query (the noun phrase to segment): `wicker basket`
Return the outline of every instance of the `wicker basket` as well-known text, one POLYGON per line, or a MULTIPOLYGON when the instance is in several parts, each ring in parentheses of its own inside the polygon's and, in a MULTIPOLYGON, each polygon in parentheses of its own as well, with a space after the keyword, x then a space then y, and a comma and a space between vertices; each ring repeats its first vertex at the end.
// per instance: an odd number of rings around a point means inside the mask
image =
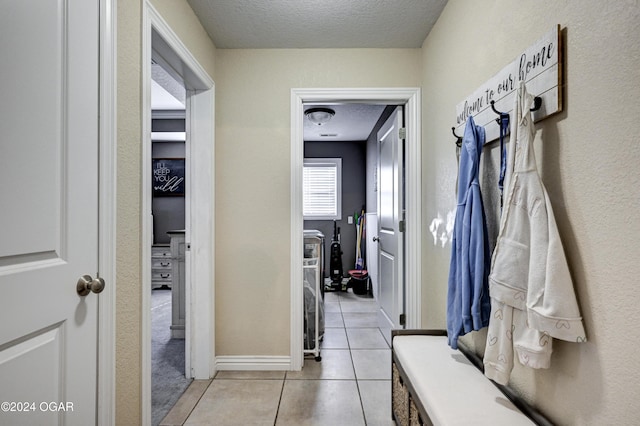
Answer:
POLYGON ((412 398, 410 398, 409 415, 409 422, 410 426, 423 426, 424 424, 420 416, 419 411, 412 398))
POLYGON ((395 419, 398 426, 409 426, 409 393, 400 376, 395 363, 392 363, 392 408, 395 419))

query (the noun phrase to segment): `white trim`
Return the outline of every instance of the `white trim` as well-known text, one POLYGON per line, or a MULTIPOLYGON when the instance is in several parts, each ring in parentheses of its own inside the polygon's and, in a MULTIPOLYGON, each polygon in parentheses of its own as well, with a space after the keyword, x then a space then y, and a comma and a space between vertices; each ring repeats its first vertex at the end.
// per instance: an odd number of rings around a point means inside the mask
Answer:
POLYGON ((100 79, 99 162, 99 251, 98 267, 99 276, 106 280, 105 290, 99 295, 98 334, 98 374, 97 423, 101 425, 115 425, 115 307, 116 285, 116 185, 117 170, 116 165, 117 152, 116 95, 116 67, 117 47, 116 0, 101 0, 100 5, 100 79))
POLYGON ((285 356, 218 356, 216 359, 216 366, 219 371, 227 370, 246 371, 285 371, 290 369, 290 358, 285 356))
POLYGON ((422 221, 422 192, 421 115, 421 94, 419 88, 407 101, 405 108, 406 137, 405 142, 405 201, 406 215, 405 250, 404 255, 406 267, 405 272, 405 300, 406 328, 421 328, 421 295, 422 281, 421 266, 422 260, 421 241, 422 231, 421 227, 422 221))
MULTIPOLYGON (((186 258, 186 272, 187 284, 185 288, 187 309, 186 334, 186 376, 198 379, 209 379, 215 375, 214 296, 215 283, 214 266, 214 120, 214 82, 148 0, 146 0, 143 7, 142 98, 143 141, 142 176, 142 264, 143 289, 151 289, 150 278, 151 262, 150 253, 152 241, 151 192, 144 189, 151 188, 150 174, 151 156, 151 59, 154 51, 164 59, 164 65, 170 67, 184 79, 187 93, 186 123, 187 127, 186 156, 189 177, 186 189, 186 235, 189 248, 186 258)), ((150 293, 142 289, 142 424, 150 424, 151 414, 151 332, 150 293)))
POLYGON ((406 251, 405 305, 406 309, 407 328, 419 328, 421 324, 421 203, 421 124, 420 88, 318 88, 314 89, 291 89, 291 255, 290 272, 291 298, 290 353, 292 370, 301 370, 303 362, 303 325, 302 280, 302 256, 295 253, 302 253, 303 228, 302 211, 303 126, 303 103, 346 102, 382 103, 389 104, 404 104, 407 127, 407 133, 405 141, 406 157, 405 169, 406 173, 406 223, 408 232, 405 233, 406 251))
POLYGON ((153 242, 152 199, 151 191, 145 190, 151 186, 150 180, 152 151, 151 132, 151 64, 152 40, 151 36, 152 20, 149 11, 149 5, 145 2, 142 19, 142 30, 141 75, 142 79, 141 90, 142 99, 141 124, 142 157, 141 172, 141 241, 141 281, 140 285, 141 297, 141 411, 142 426, 152 424, 151 403, 151 377, 152 373, 151 352, 151 298, 147 289, 151 289, 151 249, 153 242))
POLYGON ((196 379, 209 379, 215 375, 215 329, 214 325, 215 315, 214 295, 215 291, 215 230, 214 223, 215 201, 215 173, 214 118, 213 114, 215 103, 213 86, 210 90, 194 92, 188 91, 186 100, 188 107, 187 132, 191 135, 189 159, 190 163, 188 167, 192 184, 187 186, 192 195, 187 211, 189 219, 190 250, 186 253, 191 261, 190 278, 187 282, 191 285, 186 291, 187 301, 190 307, 190 320, 186 322, 186 334, 191 350, 191 358, 186 360, 187 367, 190 371, 190 376, 196 379), (198 323, 198 327, 190 326, 198 323))
POLYGON ((290 217, 291 227, 291 233, 290 294, 290 308, 291 312, 290 329, 290 370, 295 371, 302 370, 304 345, 303 338, 303 289, 302 285, 303 279, 303 205, 303 192, 302 188, 304 152, 303 139, 303 97, 293 88, 291 94, 291 169, 290 173, 291 177, 290 185, 291 189, 291 213, 290 217))

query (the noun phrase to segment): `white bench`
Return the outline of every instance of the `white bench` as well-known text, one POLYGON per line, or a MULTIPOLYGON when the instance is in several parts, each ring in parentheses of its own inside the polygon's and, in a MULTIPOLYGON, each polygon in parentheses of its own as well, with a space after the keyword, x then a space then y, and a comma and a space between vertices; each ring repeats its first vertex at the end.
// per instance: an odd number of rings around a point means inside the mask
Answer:
POLYGON ((481 370, 481 360, 459 345, 461 350, 453 350, 448 346, 445 332, 440 330, 398 330, 393 332, 392 343, 392 413, 397 425, 475 425, 552 425, 549 421, 513 393, 510 388, 498 385, 486 378, 481 370))

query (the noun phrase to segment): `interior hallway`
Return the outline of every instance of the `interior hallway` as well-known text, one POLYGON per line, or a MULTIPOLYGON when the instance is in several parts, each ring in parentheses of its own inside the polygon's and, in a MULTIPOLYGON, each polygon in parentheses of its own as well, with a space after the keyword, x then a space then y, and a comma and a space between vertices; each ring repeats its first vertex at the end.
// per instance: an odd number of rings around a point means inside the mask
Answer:
POLYGON ((325 334, 322 344, 322 362, 316 362, 312 356, 305 358, 303 371, 297 372, 273 371, 219 371, 213 380, 194 381, 160 425, 343 425, 347 426, 364 425, 393 425, 391 418, 391 357, 390 346, 377 325, 377 304, 372 297, 354 295, 350 289, 348 292, 325 292, 325 334))

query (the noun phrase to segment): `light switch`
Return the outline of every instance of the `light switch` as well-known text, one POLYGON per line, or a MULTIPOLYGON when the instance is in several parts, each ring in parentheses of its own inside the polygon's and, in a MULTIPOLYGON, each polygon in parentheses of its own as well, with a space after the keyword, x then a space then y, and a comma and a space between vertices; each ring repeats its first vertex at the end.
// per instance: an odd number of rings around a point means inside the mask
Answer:
POLYGON ((353 216, 348 216, 348 224, 353 224, 353 216))

